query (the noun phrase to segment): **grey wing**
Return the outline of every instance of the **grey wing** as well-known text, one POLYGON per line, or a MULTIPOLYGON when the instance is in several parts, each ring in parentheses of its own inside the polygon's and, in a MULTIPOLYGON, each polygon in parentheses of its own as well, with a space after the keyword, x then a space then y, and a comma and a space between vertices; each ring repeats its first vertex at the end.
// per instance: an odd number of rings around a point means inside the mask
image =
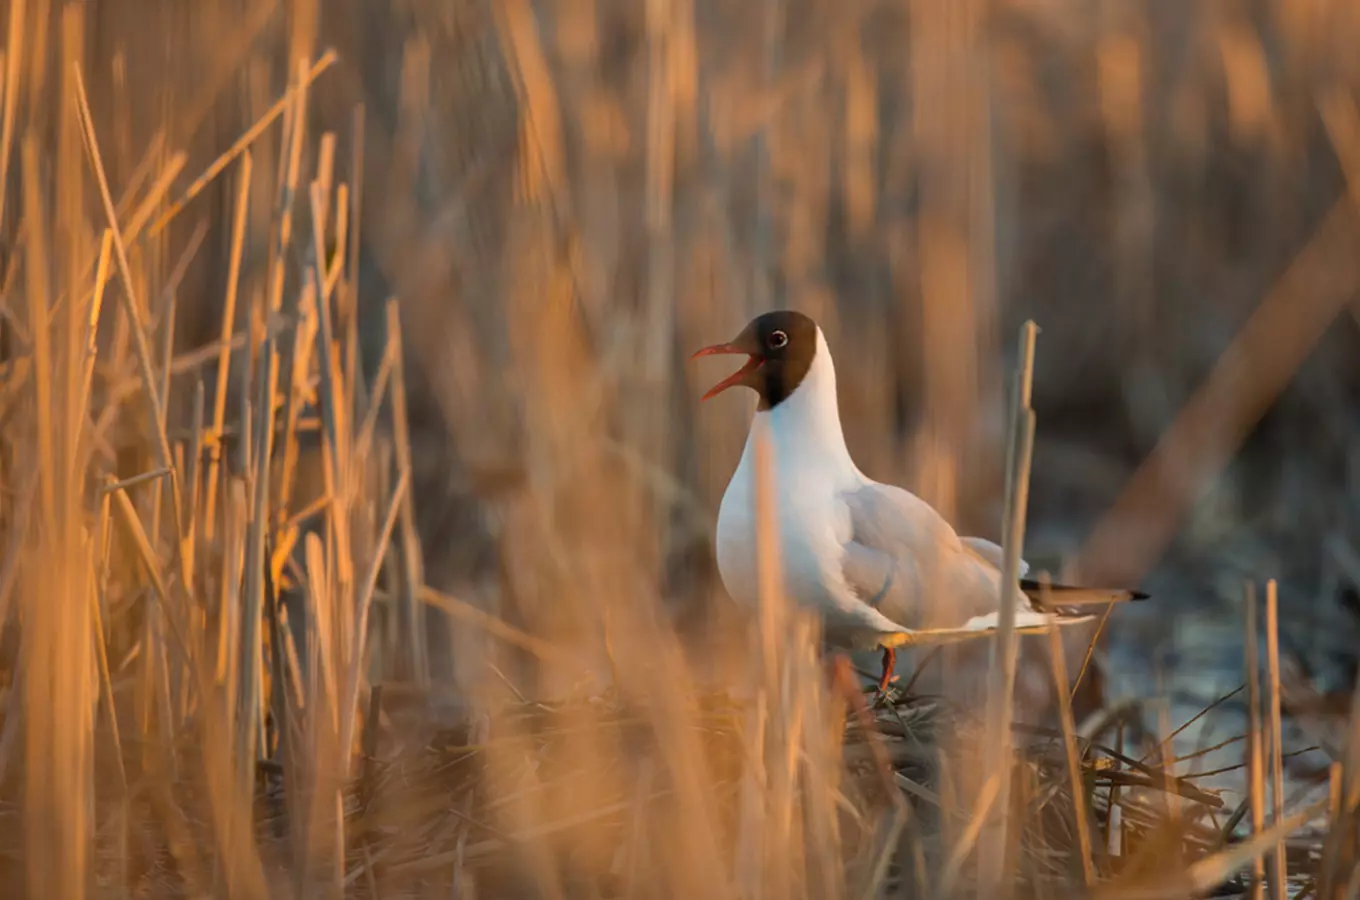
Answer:
MULTIPOLYGON (((851 529, 842 564, 846 582, 859 598, 893 621, 909 628, 958 626, 972 617, 996 612, 999 604, 999 569, 987 558, 990 552, 973 538, 965 544, 937 511, 915 495, 894 486, 869 482, 841 495, 849 511, 851 529)), ((1001 550, 993 545, 995 555, 999 560, 1001 550)))
MULTIPOLYGON (((989 540, 978 537, 961 537, 960 540, 967 550, 980 557, 1000 572, 1004 567, 1003 547, 989 540)), ((1029 564, 1021 558, 1018 573, 1022 577, 1029 573, 1029 564)))

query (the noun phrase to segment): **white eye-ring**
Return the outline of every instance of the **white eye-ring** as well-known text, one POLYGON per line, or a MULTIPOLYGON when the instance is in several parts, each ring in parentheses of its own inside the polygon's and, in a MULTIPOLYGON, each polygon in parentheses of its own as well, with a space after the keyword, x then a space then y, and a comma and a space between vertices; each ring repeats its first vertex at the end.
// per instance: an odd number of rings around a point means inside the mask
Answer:
POLYGON ((784 347, 788 344, 788 336, 783 330, 776 330, 770 334, 767 342, 770 348, 775 349, 780 349, 784 347))

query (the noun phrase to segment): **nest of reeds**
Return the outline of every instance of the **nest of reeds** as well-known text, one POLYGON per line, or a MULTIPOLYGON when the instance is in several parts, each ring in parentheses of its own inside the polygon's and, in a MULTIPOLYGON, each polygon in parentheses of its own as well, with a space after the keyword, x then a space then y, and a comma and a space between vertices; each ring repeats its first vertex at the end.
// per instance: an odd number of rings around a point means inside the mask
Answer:
MULTIPOLYGON (((587 897, 649 896, 631 877, 647 865, 630 856, 645 847, 637 831, 665 818, 676 799, 663 744, 651 720, 617 695, 563 703, 525 703, 504 712, 497 723, 518 732, 515 739, 498 739, 483 720, 441 729, 383 759, 369 758, 349 794, 345 883, 360 896, 417 895, 436 884, 477 884, 492 896, 529 895, 535 856, 571 870, 560 875, 587 897), (612 768, 614 784, 635 787, 610 795, 576 789, 594 775, 573 765, 572 735, 588 721, 618 751, 612 755, 592 755, 587 764, 612 768), (537 810, 571 809, 572 815, 538 819, 531 829, 513 834, 497 823, 509 802, 537 810), (519 798, 487 785, 517 781, 530 785, 519 798)), ((1139 760, 1097 740, 1077 739, 1076 778, 1062 730, 1017 726, 1009 814, 1015 824, 1009 853, 1021 896, 1051 896, 1091 877, 1094 883, 1154 875, 1204 860, 1232 845, 1245 808, 1234 809, 1217 793, 1166 772, 1157 760, 1139 760)), ((921 897, 965 887, 973 877, 967 857, 977 839, 978 808, 968 809, 958 750, 977 744, 983 729, 978 718, 938 696, 879 697, 869 708, 871 728, 851 715, 842 747, 846 778, 839 824, 846 852, 853 856, 868 840, 869 811, 903 805, 899 832, 882 865, 882 886, 921 897)), ((749 776, 745 755, 748 702, 717 692, 696 698, 689 723, 698 736, 715 796, 721 799, 719 846, 739 851, 741 779, 749 776)), ((1297 873, 1317 864, 1321 841, 1291 843, 1291 869, 1297 873)), ((1229 880, 1222 889, 1229 894, 1241 886, 1229 880)))

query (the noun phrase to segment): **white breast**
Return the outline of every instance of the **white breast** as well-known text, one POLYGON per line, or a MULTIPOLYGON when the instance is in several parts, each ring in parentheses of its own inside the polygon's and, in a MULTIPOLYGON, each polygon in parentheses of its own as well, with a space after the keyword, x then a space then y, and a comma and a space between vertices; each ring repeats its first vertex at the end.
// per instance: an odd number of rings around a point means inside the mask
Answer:
MULTIPOLYGON (((780 459, 777 446, 775 452, 773 487, 777 528, 772 530, 779 538, 779 558, 785 591, 791 599, 814 608, 822 608, 828 603, 827 588, 840 579, 840 560, 850 527, 847 510, 838 501, 834 483, 825 473, 801 464, 797 458, 780 459)), ((758 598, 754 466, 753 451, 745 453, 724 495, 717 522, 717 561, 724 585, 735 601, 754 607, 758 598)))
POLYGON ((736 602, 754 607, 758 599, 755 507, 755 434, 762 429, 770 440, 775 510, 778 521, 779 555, 786 594, 793 600, 820 611, 844 603, 846 594, 841 566, 844 545, 850 534, 849 514, 838 495, 862 479, 845 446, 836 403, 834 367, 820 330, 817 351, 810 369, 799 388, 772 410, 757 413, 740 461, 724 495, 717 522, 717 561, 724 586, 736 602))

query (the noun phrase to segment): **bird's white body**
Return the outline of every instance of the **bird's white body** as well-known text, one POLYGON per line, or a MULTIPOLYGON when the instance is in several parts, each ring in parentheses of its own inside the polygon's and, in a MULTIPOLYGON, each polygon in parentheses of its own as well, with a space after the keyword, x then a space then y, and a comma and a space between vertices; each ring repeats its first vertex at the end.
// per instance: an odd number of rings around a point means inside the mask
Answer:
MULTIPOLYGON (((757 599, 756 516, 755 506, 756 434, 764 426, 771 442, 772 485, 776 486, 775 510, 778 519, 779 555, 785 589, 791 599, 824 612, 834 612, 836 598, 850 596, 841 569, 842 548, 851 535, 849 512, 840 495, 861 485, 864 479, 850 456, 845 443, 837 407, 835 374, 824 338, 819 331, 817 353, 812 367, 796 392, 771 410, 757 412, 741 457, 722 500, 717 523, 717 560, 724 585, 736 601, 753 605, 757 599)), ((867 618, 886 631, 900 627, 870 609, 867 618)))
MULTIPOLYGON (((977 538, 961 539, 937 511, 906 490, 872 481, 857 468, 846 446, 838 410, 834 364, 820 328, 812 365, 796 390, 771 409, 756 412, 743 454, 723 497, 717 522, 716 551, 721 579, 734 601, 754 607, 758 597, 755 495, 755 435, 764 428, 770 441, 773 489, 784 591, 790 599, 822 614, 827 639, 834 644, 859 649, 908 643, 904 637, 923 627, 985 629, 994 625, 1001 598, 1000 547, 977 538)), ((1046 621, 1021 595, 1017 626, 1036 625, 1046 621)))

